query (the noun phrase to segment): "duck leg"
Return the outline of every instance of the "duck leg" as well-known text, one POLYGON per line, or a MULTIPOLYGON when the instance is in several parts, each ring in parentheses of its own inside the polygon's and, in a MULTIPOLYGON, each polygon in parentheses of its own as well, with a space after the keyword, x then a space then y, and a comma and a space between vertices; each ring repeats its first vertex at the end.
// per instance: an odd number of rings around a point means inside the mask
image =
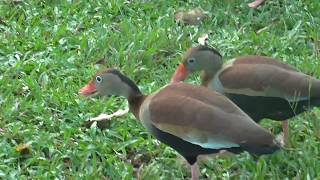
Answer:
POLYGON ((288 120, 286 120, 282 122, 283 137, 283 141, 284 145, 287 145, 288 141, 289 129, 289 124, 288 120))
POLYGON ((198 167, 197 163, 192 164, 194 165, 190 165, 191 167, 191 172, 192 180, 198 180, 199 178, 199 165, 198 167))
POLYGON ((282 131, 281 133, 277 135, 276 139, 280 144, 283 147, 287 145, 288 141, 289 129, 288 124, 289 126, 288 122, 289 124, 288 120, 284 120, 286 121, 282 121, 282 131))
POLYGON ((252 8, 256 8, 261 5, 264 1, 265 0, 255 0, 255 1, 248 4, 248 6, 252 8))

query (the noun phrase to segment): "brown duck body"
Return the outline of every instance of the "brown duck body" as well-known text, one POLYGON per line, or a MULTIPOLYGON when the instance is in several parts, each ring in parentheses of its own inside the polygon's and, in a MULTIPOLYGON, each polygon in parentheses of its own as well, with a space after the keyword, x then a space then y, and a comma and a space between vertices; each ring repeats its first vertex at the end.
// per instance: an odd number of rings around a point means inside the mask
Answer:
POLYGON ((257 122, 264 118, 269 118, 275 120, 285 120, 303 112, 315 106, 320 106, 320 81, 314 78, 300 72, 290 66, 281 63, 271 58, 259 56, 243 56, 235 59, 226 64, 212 79, 211 82, 202 82, 203 84, 211 89, 216 90, 224 94, 236 104, 253 119, 257 122))
MULTIPOLYGON (((302 73, 290 66, 281 63, 274 59, 261 56, 245 56, 233 59, 222 65, 221 55, 215 50, 204 46, 199 46, 188 50, 183 60, 183 65, 178 68, 176 76, 183 66, 187 74, 197 70, 202 70, 202 85, 225 95, 229 98, 255 121, 257 122, 264 118, 269 118, 275 120, 285 120, 305 111, 311 107, 320 105, 320 81, 312 77, 302 73), (188 62, 189 58, 194 58, 197 64, 192 66, 188 62)), ((186 77, 176 78, 174 75, 173 82, 182 80, 186 77)))
MULTIPOLYGON (((273 140, 273 136, 259 126, 248 116, 229 100, 224 96, 201 87, 195 87, 191 85, 183 83, 176 83, 178 84, 169 85, 165 87, 158 92, 145 97, 143 102, 140 107, 138 116, 135 117, 140 120, 144 125, 157 139, 173 148, 187 159, 191 165, 195 163, 198 155, 203 154, 217 153, 221 150, 226 150, 235 153, 239 153, 243 151, 258 155, 272 153, 280 148, 273 140)), ((135 108, 132 112, 136 112, 135 108)))

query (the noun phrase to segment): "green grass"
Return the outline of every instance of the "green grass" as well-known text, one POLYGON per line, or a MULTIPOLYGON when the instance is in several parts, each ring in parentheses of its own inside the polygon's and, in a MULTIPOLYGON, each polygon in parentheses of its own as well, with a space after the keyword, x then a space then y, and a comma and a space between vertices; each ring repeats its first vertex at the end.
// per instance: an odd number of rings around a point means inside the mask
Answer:
MULTIPOLYGON (((144 93, 151 93, 166 84, 185 50, 194 44, 199 36, 212 31, 209 44, 219 49, 225 59, 247 54, 258 54, 274 57, 320 79, 319 55, 320 51, 320 5, 318 0, 291 0, 277 1, 267 0, 265 4, 256 10, 249 9, 246 4, 249 0, 225 1, 176 1, 170 0, 148 1, 99 0, 95 1, 17 1, 5 0, 0 3, 0 179, 82 179, 134 179, 138 168, 141 179, 182 179, 190 177, 189 171, 181 162, 175 151, 163 144, 159 145, 131 114, 112 120, 106 130, 83 127, 84 121, 103 112, 110 113, 126 106, 124 99, 98 99, 88 100, 78 97, 77 92, 91 77, 97 69, 95 62, 102 58, 108 67, 117 67, 137 82, 144 93), (209 13, 201 26, 177 26, 173 19, 176 10, 199 7, 209 13), (28 144, 30 150, 16 151, 16 147, 22 144, 28 144), (265 28, 260 34, 254 33, 265 28)), ((292 119, 290 126, 290 147, 273 155, 261 157, 257 162, 246 153, 237 156, 212 159, 201 165, 202 178, 217 179, 320 179, 320 134, 319 129, 320 110, 316 109, 292 119)), ((280 131, 279 123, 265 121, 261 124, 276 134, 280 131)), ((188 82, 199 84, 199 76, 193 76, 188 82)))

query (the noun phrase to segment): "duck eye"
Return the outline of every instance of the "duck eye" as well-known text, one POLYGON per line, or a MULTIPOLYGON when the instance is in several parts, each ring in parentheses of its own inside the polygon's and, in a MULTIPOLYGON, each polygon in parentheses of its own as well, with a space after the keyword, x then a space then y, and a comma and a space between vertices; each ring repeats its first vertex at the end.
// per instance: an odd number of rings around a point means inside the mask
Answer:
POLYGON ((195 62, 195 58, 192 58, 188 59, 188 64, 193 64, 195 62))
POLYGON ((96 81, 97 83, 101 83, 102 81, 102 77, 100 76, 96 76, 96 81))

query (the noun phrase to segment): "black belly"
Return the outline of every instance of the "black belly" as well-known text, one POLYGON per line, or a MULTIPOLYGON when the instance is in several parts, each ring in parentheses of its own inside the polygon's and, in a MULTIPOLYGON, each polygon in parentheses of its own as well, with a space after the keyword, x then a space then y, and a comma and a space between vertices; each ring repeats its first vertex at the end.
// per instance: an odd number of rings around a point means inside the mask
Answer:
POLYGON ((320 98, 312 98, 308 100, 305 100, 293 102, 289 102, 282 98, 272 97, 252 96, 233 94, 224 94, 237 105, 245 112, 255 121, 258 122, 264 118, 268 118, 273 120, 282 121, 288 119, 301 113, 315 106, 320 106, 320 98))
POLYGON ((197 161, 197 157, 198 155, 209 154, 217 153, 221 150, 226 150, 233 153, 237 154, 243 152, 243 151, 247 151, 251 154, 258 155, 275 153, 273 152, 277 151, 280 147, 276 144, 264 145, 252 144, 250 145, 246 144, 242 144, 241 147, 225 148, 216 149, 204 148, 198 145, 194 144, 191 143, 173 135, 160 130, 154 126, 151 126, 150 130, 151 132, 158 140, 174 149, 186 159, 190 165, 192 165, 197 161))
POLYGON ((236 148, 214 149, 204 148, 198 145, 190 143, 189 142, 182 139, 171 134, 164 132, 153 126, 149 129, 156 139, 169 146, 174 149, 186 159, 190 165, 192 165, 196 162, 197 158, 198 155, 209 154, 217 153, 221 150, 227 150, 231 152, 236 153, 242 152, 242 148, 236 148))

